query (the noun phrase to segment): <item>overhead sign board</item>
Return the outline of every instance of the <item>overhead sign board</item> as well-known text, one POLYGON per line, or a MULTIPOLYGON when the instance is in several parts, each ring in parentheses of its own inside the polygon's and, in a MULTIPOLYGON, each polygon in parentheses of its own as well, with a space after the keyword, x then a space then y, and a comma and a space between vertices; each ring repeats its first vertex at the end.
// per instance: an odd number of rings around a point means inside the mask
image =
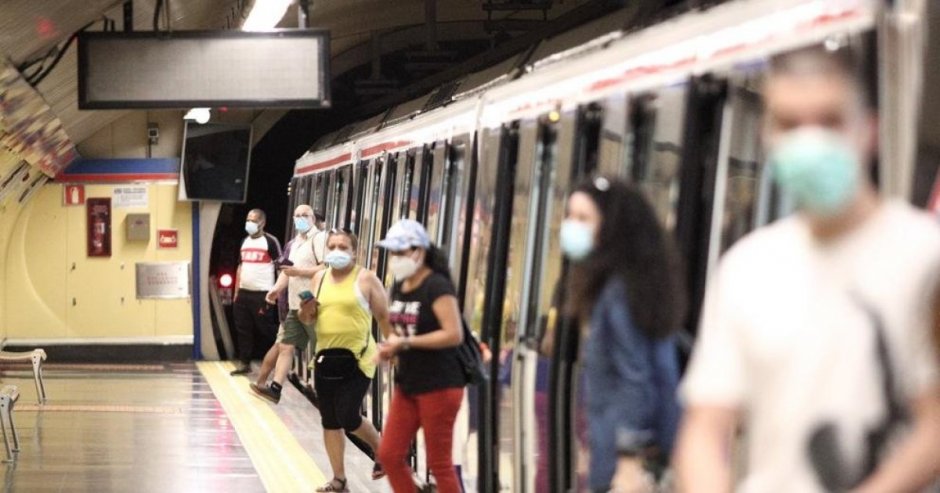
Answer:
POLYGON ((284 107, 311 108, 329 106, 329 36, 327 30, 287 29, 262 32, 227 31, 119 32, 81 32, 78 39, 79 109, 132 109, 210 107, 284 107))

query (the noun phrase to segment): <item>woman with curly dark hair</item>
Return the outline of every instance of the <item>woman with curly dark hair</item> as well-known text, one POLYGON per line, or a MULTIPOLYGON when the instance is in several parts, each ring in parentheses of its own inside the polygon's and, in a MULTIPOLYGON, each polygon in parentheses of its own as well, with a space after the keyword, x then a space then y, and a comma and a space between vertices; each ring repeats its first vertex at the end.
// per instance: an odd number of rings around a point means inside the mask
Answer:
POLYGON ((648 203, 639 191, 620 181, 599 177, 579 185, 568 198, 566 218, 561 227, 561 249, 572 262, 568 282, 569 301, 565 309, 582 322, 586 339, 582 355, 585 377, 590 455, 589 484, 593 491, 647 491, 650 487, 648 469, 660 469, 666 464, 674 442, 680 412, 676 396, 679 373, 674 333, 680 326, 685 315, 687 299, 677 251, 648 203))

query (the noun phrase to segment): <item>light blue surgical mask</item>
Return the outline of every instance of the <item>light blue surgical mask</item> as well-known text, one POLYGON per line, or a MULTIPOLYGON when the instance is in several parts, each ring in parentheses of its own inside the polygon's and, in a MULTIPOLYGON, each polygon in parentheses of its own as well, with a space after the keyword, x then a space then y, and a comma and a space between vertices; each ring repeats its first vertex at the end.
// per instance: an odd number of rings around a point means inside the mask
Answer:
POLYGON ((564 220, 561 225, 560 234, 560 244, 563 254, 573 261, 580 261, 584 259, 592 252, 594 245, 594 229, 589 225, 581 221, 569 220, 564 220))
POLYGON ((258 233, 259 229, 259 225, 256 223, 252 221, 246 221, 245 228, 246 233, 250 235, 254 235, 258 233))
POLYGON ((332 268, 342 270, 349 266, 352 262, 352 257, 350 253, 340 250, 334 250, 327 253, 323 261, 332 268))
POLYGON ((805 127, 788 132, 772 150, 769 159, 774 179, 783 191, 793 198, 798 208, 818 216, 834 216, 844 211, 850 204, 857 190, 860 171, 860 158, 849 140, 837 132, 819 127, 805 127))
POLYGON ((311 222, 305 217, 294 217, 294 224, 296 231, 302 234, 307 233, 311 228, 311 222))

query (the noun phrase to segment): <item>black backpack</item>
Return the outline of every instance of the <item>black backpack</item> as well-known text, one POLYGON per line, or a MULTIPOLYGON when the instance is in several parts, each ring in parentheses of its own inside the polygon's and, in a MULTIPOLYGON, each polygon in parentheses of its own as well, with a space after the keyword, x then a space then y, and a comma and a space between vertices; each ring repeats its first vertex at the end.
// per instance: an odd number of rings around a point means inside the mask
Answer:
POLYGON ((480 348, 480 343, 461 316, 463 331, 463 339, 460 345, 456 347, 457 355, 465 376, 467 383, 473 385, 477 385, 488 382, 489 377, 482 359, 480 348))

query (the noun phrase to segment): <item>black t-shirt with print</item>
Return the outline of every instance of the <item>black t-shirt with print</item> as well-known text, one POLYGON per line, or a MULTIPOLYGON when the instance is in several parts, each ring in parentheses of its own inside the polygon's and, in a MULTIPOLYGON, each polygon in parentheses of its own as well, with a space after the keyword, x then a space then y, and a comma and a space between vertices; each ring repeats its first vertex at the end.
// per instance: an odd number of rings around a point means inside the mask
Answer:
MULTIPOLYGON (((395 381, 406 394, 418 394, 447 388, 462 387, 467 384, 455 348, 428 350, 411 348, 398 354, 398 362, 395 381)), ((442 329, 433 311, 432 305, 439 297, 447 295, 455 296, 455 289, 449 278, 437 273, 431 273, 416 290, 408 293, 402 293, 398 284, 393 289, 390 309, 390 322, 399 336, 425 334, 442 329)))

